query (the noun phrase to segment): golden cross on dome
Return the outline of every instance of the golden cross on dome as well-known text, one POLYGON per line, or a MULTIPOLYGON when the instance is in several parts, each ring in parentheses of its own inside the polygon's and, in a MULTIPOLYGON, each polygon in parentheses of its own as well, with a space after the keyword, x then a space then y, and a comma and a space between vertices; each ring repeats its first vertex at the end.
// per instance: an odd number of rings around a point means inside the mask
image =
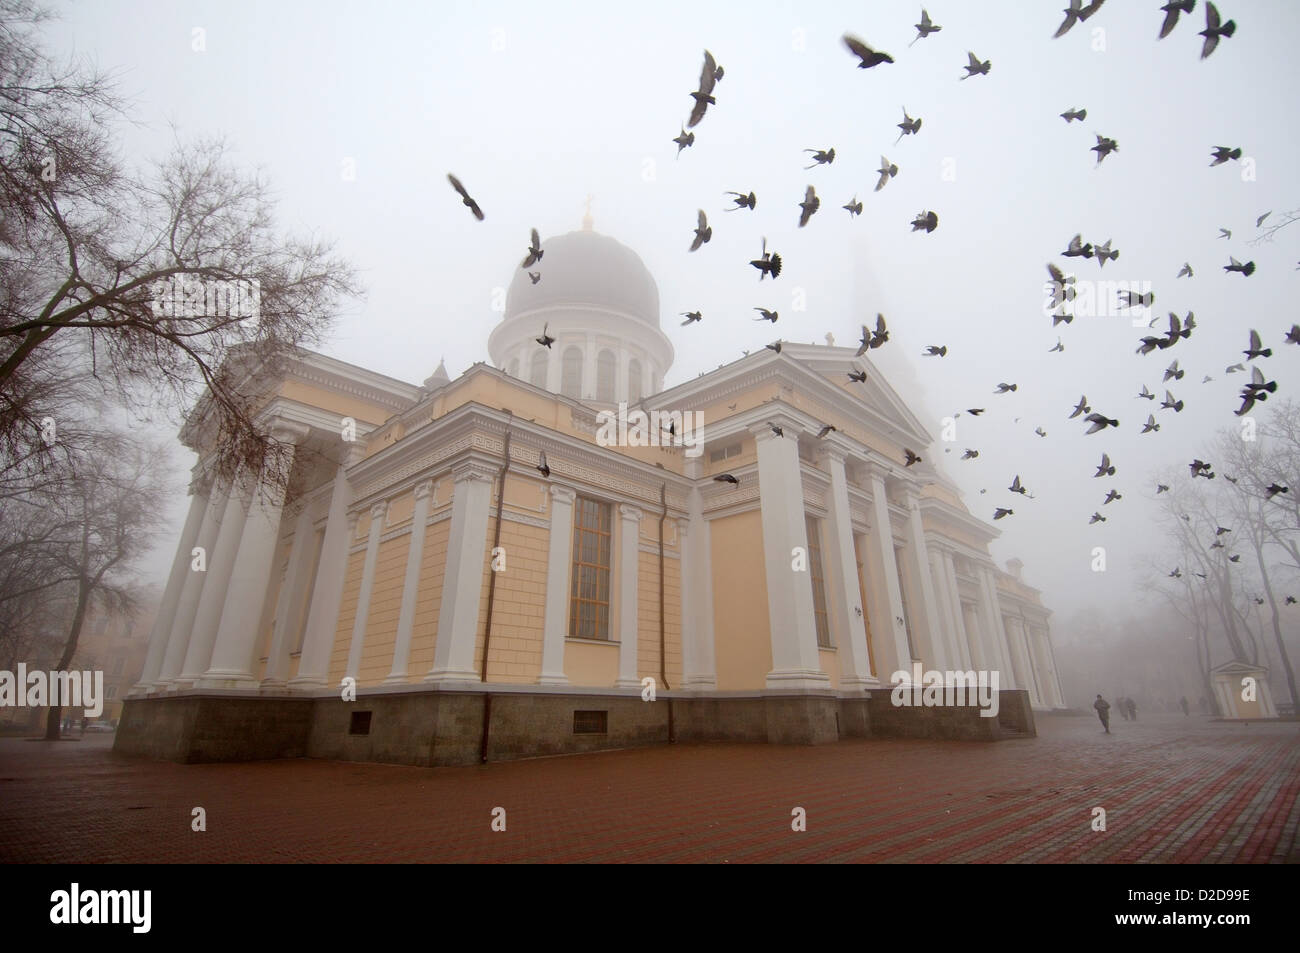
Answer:
POLYGON ((593 222, 591 214, 591 204, 593 199, 593 195, 587 194, 585 204, 585 213, 582 222, 582 228, 586 231, 592 231, 593 222))

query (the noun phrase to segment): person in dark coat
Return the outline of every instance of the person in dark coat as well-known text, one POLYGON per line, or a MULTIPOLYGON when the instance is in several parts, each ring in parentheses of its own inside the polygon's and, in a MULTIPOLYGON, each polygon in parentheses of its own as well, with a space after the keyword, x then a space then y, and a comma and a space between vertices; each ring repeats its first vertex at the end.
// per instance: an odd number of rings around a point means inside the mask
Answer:
POLYGON ((1179 703, 1185 717, 1189 717, 1189 704, 1185 696, 1182 696, 1179 703))
POLYGON ((1128 712, 1129 720, 1136 721, 1136 705, 1134 700, 1130 697, 1128 697, 1125 702, 1128 712))
POLYGON ((1128 716, 1127 705, 1125 696, 1119 695, 1116 703, 1119 713, 1124 720, 1128 720, 1128 716))
POLYGON ((1109 733, 1109 713, 1110 705, 1105 700, 1101 694, 1097 694, 1093 707, 1097 712, 1106 733, 1109 733))

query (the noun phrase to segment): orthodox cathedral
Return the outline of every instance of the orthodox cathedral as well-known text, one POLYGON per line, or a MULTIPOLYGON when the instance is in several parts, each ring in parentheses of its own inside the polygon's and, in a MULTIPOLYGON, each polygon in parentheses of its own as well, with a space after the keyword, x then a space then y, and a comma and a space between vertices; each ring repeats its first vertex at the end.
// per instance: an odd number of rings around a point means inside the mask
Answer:
POLYGON ((1064 707, 1045 609, 1014 559, 1002 571, 987 552, 998 531, 967 512, 954 485, 927 461, 905 467, 904 447, 931 458, 925 427, 856 348, 784 343, 665 389, 674 349, 661 328, 658 286, 635 251, 590 227, 546 240, 543 282, 517 269, 484 362, 452 380, 442 365, 419 387, 306 350, 275 374, 250 364, 246 384, 266 396, 258 418, 276 438, 295 447, 285 494, 222 483, 207 471, 215 434, 201 401, 179 436, 198 455, 189 507, 139 683, 125 703, 116 749, 181 762, 303 756, 438 765, 674 741, 820 742, 879 735, 992 739, 1033 734, 1033 711, 1064 707), (971 705, 900 704, 895 684, 915 685, 930 673, 995 673, 996 718, 971 705), (610 421, 652 418, 669 430, 634 441, 610 421), (868 372, 865 385, 848 381, 850 370, 868 372))

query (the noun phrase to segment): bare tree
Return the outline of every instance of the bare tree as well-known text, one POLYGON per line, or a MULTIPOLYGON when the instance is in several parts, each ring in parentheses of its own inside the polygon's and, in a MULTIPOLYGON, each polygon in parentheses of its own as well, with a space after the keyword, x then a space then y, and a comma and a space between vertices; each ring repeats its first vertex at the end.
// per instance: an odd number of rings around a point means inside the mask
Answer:
POLYGON ((354 271, 324 240, 281 235, 275 227, 272 195, 262 175, 238 170, 221 139, 177 145, 174 154, 145 175, 126 170, 118 161, 106 129, 121 110, 111 79, 76 65, 57 69, 33 35, 45 14, 26 0, 0 0, 0 226, 0 453, 6 463, 46 452, 36 435, 48 413, 43 405, 77 361, 106 392, 128 408, 189 407, 204 396, 199 412, 215 435, 216 469, 225 478, 287 452, 259 427, 255 417, 269 373, 298 349, 318 342, 345 299, 360 293, 354 271))

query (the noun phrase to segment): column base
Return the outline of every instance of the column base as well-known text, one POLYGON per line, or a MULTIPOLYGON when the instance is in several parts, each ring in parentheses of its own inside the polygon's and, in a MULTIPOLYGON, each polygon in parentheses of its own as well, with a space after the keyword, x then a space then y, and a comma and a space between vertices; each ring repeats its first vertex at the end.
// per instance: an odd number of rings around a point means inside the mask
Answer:
POLYGON ((618 678, 615 683, 615 688, 634 689, 640 690, 642 687, 642 683, 640 679, 618 678))
POLYGON ((473 685, 481 685, 482 683, 478 672, 470 670, 447 670, 432 670, 421 680, 425 683, 440 686, 473 685))
POLYGON ((278 693, 287 691, 288 686, 285 680, 281 678, 264 678, 258 687, 260 691, 267 692, 274 692, 278 693))
POLYGON ((404 672, 402 673, 391 673, 383 679, 382 684, 387 685, 398 685, 407 684, 410 676, 404 672))
POLYGON ((570 683, 564 674, 553 674, 541 673, 536 684, 550 686, 566 686, 570 683))
POLYGON ((864 677, 855 677, 841 678, 839 686, 843 689, 872 689, 882 687, 879 679, 873 676, 866 676, 864 677))
POLYGON ((325 676, 298 676, 288 681, 286 687, 292 691, 312 691, 329 687, 325 676))
POLYGON ((824 690, 830 688, 830 679, 827 674, 818 670, 775 670, 767 675, 765 684, 767 689, 794 690, 824 690))
POLYGON ((712 691, 716 690, 716 678, 712 676, 698 675, 689 677, 683 679, 681 686, 682 690, 703 691, 712 691))
POLYGON ((194 687, 202 689, 218 689, 257 688, 257 684, 251 673, 227 670, 211 670, 196 682, 194 687))

